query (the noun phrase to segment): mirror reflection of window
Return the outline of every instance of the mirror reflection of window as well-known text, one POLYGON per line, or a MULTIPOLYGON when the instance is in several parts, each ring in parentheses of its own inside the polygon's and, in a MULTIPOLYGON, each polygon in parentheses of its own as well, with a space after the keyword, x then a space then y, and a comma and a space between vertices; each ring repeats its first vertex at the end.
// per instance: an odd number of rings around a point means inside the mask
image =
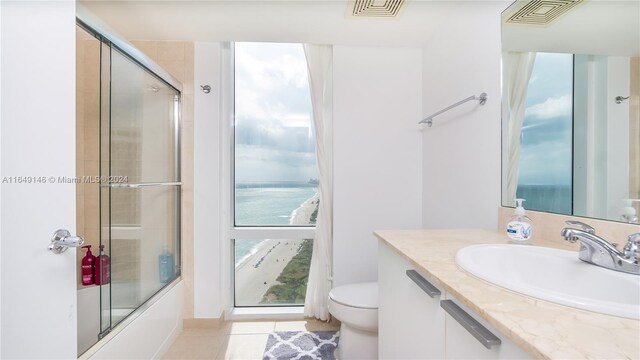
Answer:
POLYGON ((525 207, 532 210, 571 214, 572 208, 572 129, 573 55, 569 54, 537 53, 527 91, 525 114, 520 141, 521 145, 519 163, 517 197, 526 199, 525 207))
POLYGON ((629 199, 635 199, 631 195, 638 186, 630 187, 630 172, 635 162, 631 161, 634 152, 631 146, 636 136, 632 135, 631 107, 627 101, 616 102, 615 97, 620 94, 629 94, 632 81, 631 70, 631 58, 623 56, 591 55, 575 54, 575 62, 574 81, 575 85, 574 104, 574 214, 609 219, 622 220, 622 215, 629 199))
POLYGON ((528 209, 617 221, 637 223, 640 212, 640 16, 640 1, 583 1, 553 19, 538 17, 532 0, 517 0, 502 13, 502 67, 503 71, 502 136, 502 205, 514 207, 516 197, 527 198, 525 205, 528 209), (545 20, 543 25, 514 20, 535 20, 545 20))

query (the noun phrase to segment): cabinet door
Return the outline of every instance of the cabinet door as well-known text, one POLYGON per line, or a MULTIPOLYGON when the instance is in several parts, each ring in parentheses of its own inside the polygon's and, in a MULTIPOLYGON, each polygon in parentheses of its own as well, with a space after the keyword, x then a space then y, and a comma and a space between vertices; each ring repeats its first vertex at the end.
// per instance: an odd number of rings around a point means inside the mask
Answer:
POLYGON ((452 300, 458 309, 451 311, 462 311, 486 329, 479 329, 475 325, 472 331, 479 332, 483 332, 477 336, 484 339, 492 334, 500 341, 500 345, 492 345, 490 350, 463 325, 464 319, 456 318, 448 313, 445 314, 446 324, 446 359, 531 359, 532 357, 509 339, 489 325, 476 314, 471 311, 465 306, 451 297, 447 296, 448 300, 452 300))
MULTIPOLYGON (((439 302, 444 296, 444 292, 432 298, 413 280, 407 274, 407 270, 416 270, 413 266, 394 250, 381 242, 379 248, 379 359, 444 359, 444 310, 440 307, 439 302)), ((424 274, 411 274, 424 287, 428 287, 422 280, 430 281, 424 278, 424 274)))

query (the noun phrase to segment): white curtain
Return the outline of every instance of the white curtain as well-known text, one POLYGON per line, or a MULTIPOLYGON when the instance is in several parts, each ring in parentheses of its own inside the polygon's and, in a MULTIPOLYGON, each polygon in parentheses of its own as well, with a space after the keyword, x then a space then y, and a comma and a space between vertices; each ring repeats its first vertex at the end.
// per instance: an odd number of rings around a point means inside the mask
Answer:
POLYGON ((316 224, 315 236, 305 300, 304 314, 308 317, 313 317, 323 320, 329 320, 328 303, 328 294, 332 287, 332 244, 333 240, 332 213, 332 156, 331 152, 332 99, 332 47, 328 45, 317 45, 305 44, 304 48, 308 69, 313 111, 313 122, 315 130, 317 162, 319 173, 319 180, 318 197, 320 201, 316 224))
POLYGON ((511 52, 507 53, 503 53, 503 65, 505 68, 505 74, 503 90, 504 94, 504 100, 508 108, 508 128, 507 169, 506 184, 507 188, 505 201, 507 206, 515 206, 515 202, 518 180, 520 145, 521 134, 525 111, 527 91, 528 86, 535 60, 536 53, 532 52, 511 52))

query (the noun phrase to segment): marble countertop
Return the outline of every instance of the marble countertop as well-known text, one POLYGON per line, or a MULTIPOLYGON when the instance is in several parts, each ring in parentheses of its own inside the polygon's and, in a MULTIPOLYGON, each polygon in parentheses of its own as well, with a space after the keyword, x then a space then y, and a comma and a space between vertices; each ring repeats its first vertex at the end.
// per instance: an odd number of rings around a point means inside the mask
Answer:
POLYGON ((573 308, 525 296, 488 283, 469 274, 455 264, 455 255, 458 250, 468 245, 490 243, 508 243, 505 235, 494 230, 465 229, 461 230, 443 230, 376 231, 374 234, 382 241, 396 250, 434 283, 472 310, 535 358, 558 359, 640 359, 640 321, 611 316, 573 308))

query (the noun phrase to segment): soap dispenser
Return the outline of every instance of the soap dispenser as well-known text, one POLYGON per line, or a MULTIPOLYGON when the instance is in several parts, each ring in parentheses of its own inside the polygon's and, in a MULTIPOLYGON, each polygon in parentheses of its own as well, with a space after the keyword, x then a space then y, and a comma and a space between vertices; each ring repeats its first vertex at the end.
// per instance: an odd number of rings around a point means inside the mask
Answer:
POLYGON ((99 245, 100 253, 98 257, 96 257, 95 266, 94 264, 95 270, 94 272, 95 276, 95 284, 101 285, 110 283, 110 259, 108 255, 106 255, 104 249, 105 245, 99 245))
POLYGON ((521 203, 527 200, 523 199, 516 199, 517 206, 515 210, 513 215, 507 225, 506 230, 507 234, 514 242, 521 243, 526 243, 531 239, 532 235, 532 222, 530 218, 525 215, 525 210, 521 203))
POLYGON ((640 202, 640 199, 624 199, 625 206, 623 210, 623 214, 621 217, 622 221, 629 223, 636 224, 638 224, 638 218, 636 210, 633 206, 633 202, 640 202))
POLYGON ((94 266, 96 261, 96 257, 92 254, 91 249, 91 245, 86 245, 81 247, 87 249, 86 255, 82 258, 81 263, 81 273, 82 285, 85 286, 93 285, 95 282, 94 266))
POLYGON ((166 245, 164 245, 161 253, 159 256, 159 281, 162 283, 167 283, 173 279, 175 275, 174 268, 174 259, 173 254, 169 253, 168 249, 166 245))

